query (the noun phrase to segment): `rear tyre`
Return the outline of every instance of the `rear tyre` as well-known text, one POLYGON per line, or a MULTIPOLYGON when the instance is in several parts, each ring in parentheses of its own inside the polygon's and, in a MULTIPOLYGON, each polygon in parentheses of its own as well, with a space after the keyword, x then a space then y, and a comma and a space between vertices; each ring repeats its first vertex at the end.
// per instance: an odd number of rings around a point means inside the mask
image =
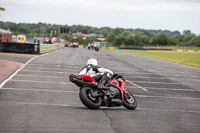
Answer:
POLYGON ((84 87, 80 89, 79 95, 80 99, 84 105, 90 109, 99 109, 100 107, 102 102, 102 98, 100 97, 93 97, 92 92, 93 94, 94 89, 93 89, 89 87, 84 87))
POLYGON ((135 98, 131 93, 127 91, 127 93, 124 93, 124 102, 123 103, 124 107, 126 107, 128 109, 135 110, 137 106, 137 102, 135 98))

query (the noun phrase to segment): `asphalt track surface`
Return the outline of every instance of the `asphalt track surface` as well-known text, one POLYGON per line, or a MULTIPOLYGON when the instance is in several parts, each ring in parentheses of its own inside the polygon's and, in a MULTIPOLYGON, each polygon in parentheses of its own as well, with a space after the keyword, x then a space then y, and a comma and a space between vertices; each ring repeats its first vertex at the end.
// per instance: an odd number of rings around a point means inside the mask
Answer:
POLYGON ((49 54, 42 55, 31 60, 20 69, 0 90, 0 133, 80 133, 139 133, 200 133, 200 128, 200 69, 190 67, 147 57, 111 51, 101 51, 97 52, 84 49, 77 49, 65 48, 49 54), (99 61, 99 65, 120 73, 128 80, 126 87, 135 95, 138 103, 138 108, 135 110, 128 110, 124 107, 110 108, 105 107, 98 110, 91 110, 86 108, 81 102, 78 93, 80 88, 69 82, 68 76, 72 73, 77 73, 90 57, 94 57, 99 61))

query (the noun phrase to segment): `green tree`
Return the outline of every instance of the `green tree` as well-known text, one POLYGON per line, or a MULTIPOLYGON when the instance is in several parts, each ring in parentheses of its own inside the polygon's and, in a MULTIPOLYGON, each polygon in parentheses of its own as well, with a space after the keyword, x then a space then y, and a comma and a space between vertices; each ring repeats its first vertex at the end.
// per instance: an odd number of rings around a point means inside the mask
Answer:
POLYGON ((120 34, 121 35, 117 35, 115 41, 114 42, 114 46, 118 46, 119 48, 119 46, 124 44, 125 40, 125 37, 124 36, 120 34))
POLYGON ((116 38, 115 34, 113 33, 109 33, 106 37, 106 41, 111 44, 113 45, 116 38))
POLYGON ((200 36, 198 36, 194 38, 193 39, 191 42, 192 45, 195 46, 196 46, 200 47, 200 36))
POLYGON ((141 36, 137 35, 134 36, 135 44, 136 46, 134 47, 140 47, 144 45, 143 40, 143 38, 141 36))
POLYGON ((183 42, 186 44, 190 44, 190 42, 193 38, 197 37, 193 34, 184 34, 183 38, 183 42))
POLYGON ((170 37, 169 39, 169 43, 168 41, 169 45, 176 45, 180 43, 179 39, 174 36, 175 37, 170 37))
POLYGON ((128 47, 135 47, 133 46, 137 43, 136 42, 133 36, 131 34, 129 35, 125 38, 125 46, 128 47))
POLYGON ((21 27, 17 30, 17 31, 23 34, 29 34, 31 32, 29 28, 21 27))
POLYGON ((191 31, 189 30, 184 30, 183 33, 184 35, 189 34, 191 34, 191 31))
POLYGON ((152 44, 158 44, 162 46, 168 45, 169 43, 169 38, 164 34, 162 34, 157 36, 153 39, 152 44))

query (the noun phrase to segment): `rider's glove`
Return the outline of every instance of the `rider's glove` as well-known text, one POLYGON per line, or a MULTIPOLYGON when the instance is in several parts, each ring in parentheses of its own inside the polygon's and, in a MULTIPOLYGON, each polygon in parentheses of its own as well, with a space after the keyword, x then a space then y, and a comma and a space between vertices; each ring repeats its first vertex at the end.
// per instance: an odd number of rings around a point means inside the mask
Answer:
POLYGON ((114 77, 116 77, 120 74, 118 72, 114 72, 113 78, 114 77))

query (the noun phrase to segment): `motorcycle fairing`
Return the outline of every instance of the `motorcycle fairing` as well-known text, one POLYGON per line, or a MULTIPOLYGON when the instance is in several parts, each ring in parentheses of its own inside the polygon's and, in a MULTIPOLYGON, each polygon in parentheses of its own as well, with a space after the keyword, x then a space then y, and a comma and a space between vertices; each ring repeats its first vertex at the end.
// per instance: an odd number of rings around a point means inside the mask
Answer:
POLYGON ((124 94, 123 90, 124 92, 125 82, 122 82, 125 80, 116 79, 118 80, 112 80, 110 83, 110 85, 117 87, 120 91, 121 92, 122 102, 124 99, 124 97, 123 92, 124 94))
POLYGON ((89 75, 76 75, 72 74, 71 76, 70 74, 70 79, 72 76, 79 77, 80 77, 88 81, 92 82, 96 81, 89 75))

